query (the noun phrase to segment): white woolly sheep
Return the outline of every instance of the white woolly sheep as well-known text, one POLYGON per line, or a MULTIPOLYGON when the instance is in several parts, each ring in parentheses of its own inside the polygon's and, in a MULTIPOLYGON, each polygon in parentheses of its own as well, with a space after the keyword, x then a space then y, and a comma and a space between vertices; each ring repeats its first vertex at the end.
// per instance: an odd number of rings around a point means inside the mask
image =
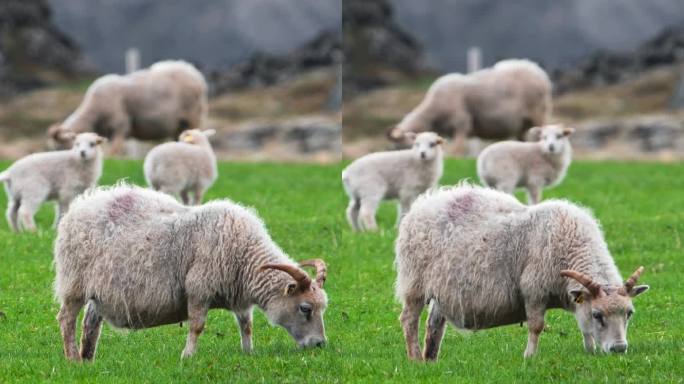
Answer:
POLYGON ((182 358, 195 353, 197 340, 203 329, 208 311, 213 308, 223 308, 234 312, 240 329, 243 351, 250 352, 252 348, 252 312, 255 305, 264 311, 271 323, 284 327, 300 347, 321 346, 326 342, 323 317, 328 302, 323 286, 326 276, 325 262, 318 259, 296 264, 273 242, 263 224, 254 211, 228 201, 215 201, 196 207, 184 206, 168 195, 137 187, 120 185, 114 187, 93 189, 76 199, 59 225, 54 254, 56 271, 55 294, 61 304, 58 316, 66 358, 73 360, 93 360, 103 319, 117 328, 140 329, 188 321, 189 330, 182 358), (86 304, 80 351, 75 346, 76 321, 81 308, 86 304), (316 267, 316 277, 313 281, 300 266, 316 267))
POLYGON ((436 186, 443 173, 443 158, 441 146, 443 140, 436 134, 432 132, 426 132, 416 135, 408 133, 410 138, 414 140, 413 149, 372 153, 356 160, 343 170, 342 175, 343 187, 351 200, 346 211, 348 221, 354 230, 377 230, 375 215, 378 205, 383 200, 398 199, 398 223, 408 210, 416 197, 430 188, 436 186))
POLYGON ((181 61, 161 61, 149 67, 124 76, 112 74, 100 77, 89 87, 80 106, 61 124, 52 125, 49 130, 49 135, 57 144, 68 145, 70 133, 78 133, 92 131, 104 136, 109 136, 112 141, 112 152, 119 153, 126 137, 131 137, 142 140, 158 140, 176 136, 184 130, 201 127, 208 111, 207 92, 207 84, 202 74, 191 64, 181 61))
POLYGON ((477 159, 477 172, 481 182, 485 185, 507 193, 512 193, 518 187, 526 188, 528 193, 528 204, 536 204, 541 200, 542 188, 557 185, 564 179, 572 158, 572 150, 568 137, 574 132, 574 128, 565 128, 559 125, 550 125, 542 127, 535 127, 530 131, 530 135, 540 137, 538 142, 528 142, 506 141, 493 144, 484 149, 477 159))
POLYGON ((403 328, 409 359, 437 359, 447 320, 460 329, 478 330, 527 321, 528 341, 524 356, 532 356, 537 350, 538 338, 544 327, 545 312, 552 308, 562 308, 574 313, 583 336, 585 349, 593 353, 596 343, 603 352, 625 352, 627 348, 627 322, 634 311, 631 299, 647 290, 649 286, 635 286, 643 266, 623 283, 596 219, 586 210, 565 201, 548 201, 532 206, 523 205, 510 195, 490 189, 463 185, 420 196, 402 222, 396 244, 397 298, 404 304, 400 319, 403 328), (426 323, 425 346, 422 355, 418 341, 419 320, 423 308, 429 301, 432 306, 426 323))
POLYGON ((505 139, 513 137, 523 140, 528 129, 534 126, 543 126, 551 113, 552 105, 551 99, 552 85, 546 73, 536 64, 527 60, 505 60, 497 63, 491 68, 482 69, 467 75, 451 74, 440 77, 431 86, 422 102, 412 111, 406 115, 398 125, 389 131, 389 137, 394 140, 403 140, 406 132, 414 132, 435 131, 441 134, 454 134, 454 153, 463 153, 465 138, 472 135, 484 139, 505 139))
POLYGON ((164 143, 153 148, 147 155, 144 162, 144 174, 148 185, 154 189, 175 196, 180 195, 184 204, 201 205, 203 193, 215 182, 217 175, 217 167, 215 155, 208 137, 214 134, 215 130, 206 130, 202 131, 195 129, 184 131, 179 137, 179 142, 164 143))
POLYGON ((102 173, 102 151, 100 146, 106 139, 93 133, 83 133, 76 136, 71 150, 56 151, 31 154, 17 161, 6 170, 0 174, 0 181, 4 181, 8 199, 8 206, 6 216, 11 228, 15 231, 24 230, 35 231, 36 227, 33 217, 43 202, 47 200, 53 200, 57 201, 55 215, 55 226, 67 210, 71 202, 75 197, 96 184, 102 173))

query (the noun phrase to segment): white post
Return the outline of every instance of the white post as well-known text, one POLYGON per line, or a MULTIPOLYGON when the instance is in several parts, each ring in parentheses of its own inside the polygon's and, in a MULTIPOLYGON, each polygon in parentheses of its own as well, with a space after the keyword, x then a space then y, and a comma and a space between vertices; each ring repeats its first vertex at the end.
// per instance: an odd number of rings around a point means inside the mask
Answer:
POLYGON ((125 57, 126 73, 130 73, 135 71, 140 68, 140 53, 137 48, 131 47, 126 50, 125 57))
POLYGON ((475 46, 468 48, 467 53, 467 57, 468 73, 474 72, 480 69, 482 61, 482 52, 480 48, 475 46))

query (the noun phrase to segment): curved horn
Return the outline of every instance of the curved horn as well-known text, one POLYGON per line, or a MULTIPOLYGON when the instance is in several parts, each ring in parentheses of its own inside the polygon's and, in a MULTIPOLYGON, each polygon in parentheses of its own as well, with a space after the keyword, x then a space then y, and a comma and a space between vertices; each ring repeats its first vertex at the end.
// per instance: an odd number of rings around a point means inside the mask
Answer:
POLYGON ((624 285, 625 291, 628 293, 633 289, 637 282, 645 267, 641 266, 625 281, 624 285))
POLYGON ((298 267, 294 265, 288 264, 265 264, 260 267, 260 270, 273 269, 279 270, 287 273, 296 281, 298 288, 304 290, 309 288, 311 284, 311 280, 307 273, 298 267))
POLYGON ((561 276, 572 278, 581 284, 588 289, 592 296, 596 297, 600 295, 602 291, 601 285, 593 281, 590 277, 583 273, 572 270, 563 270, 560 272, 561 276))
POLYGON ((302 267, 308 266, 310 267, 314 267, 316 271, 316 275, 315 282, 319 288, 323 288, 323 286, 327 277, 327 268, 325 262, 321 259, 312 259, 310 260, 306 260, 299 263, 302 267))

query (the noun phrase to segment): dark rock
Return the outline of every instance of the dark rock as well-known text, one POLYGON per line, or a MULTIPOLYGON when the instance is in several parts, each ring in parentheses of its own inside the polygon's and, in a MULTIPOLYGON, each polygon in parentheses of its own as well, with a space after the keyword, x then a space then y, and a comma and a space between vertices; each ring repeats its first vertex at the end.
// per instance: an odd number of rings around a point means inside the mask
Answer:
POLYGON ((233 90, 237 90, 252 87, 274 85, 293 78, 305 72, 316 69, 338 65, 341 60, 341 37, 338 31, 325 31, 303 46, 286 55, 279 56, 263 54, 256 54, 248 60, 233 66, 226 71, 214 71, 208 75, 211 86, 211 93, 216 96, 233 90))
POLYGON ((684 136, 684 126, 679 122, 668 120, 653 120, 640 122, 633 127, 629 133, 630 138, 637 141, 641 150, 648 152, 654 152, 666 149, 676 149, 678 140, 684 136))
POLYGON ((251 123, 236 131, 222 134, 214 140, 216 147, 233 151, 258 151, 275 144, 286 148, 286 152, 304 154, 304 155, 319 152, 339 153, 341 149, 341 125, 336 121, 325 118, 300 118, 282 122, 251 123))
POLYGON ((684 27, 671 27, 666 29, 653 39, 640 46, 633 52, 618 52, 600 51, 581 61, 571 69, 553 71, 552 76, 554 83, 554 89, 556 93, 561 93, 576 89, 620 83, 633 78, 642 72, 662 66, 669 65, 684 61, 684 27))
POLYGON ((394 20, 391 4, 386 0, 344 0, 342 10, 343 45, 344 55, 343 69, 344 83, 344 95, 345 99, 358 93, 391 84, 417 75, 428 70, 421 46, 415 39, 398 26, 394 20))
POLYGON ((3 0, 0 4, 0 96, 9 96, 18 92, 32 89, 53 83, 60 80, 73 77, 88 69, 81 57, 79 50, 70 38, 57 29, 52 22, 50 9, 46 0, 3 0))

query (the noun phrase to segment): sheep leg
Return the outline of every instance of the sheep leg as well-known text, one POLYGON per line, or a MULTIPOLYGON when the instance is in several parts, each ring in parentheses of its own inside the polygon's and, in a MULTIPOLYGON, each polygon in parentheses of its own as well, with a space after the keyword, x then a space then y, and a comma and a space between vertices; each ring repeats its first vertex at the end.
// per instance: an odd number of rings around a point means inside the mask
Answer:
POLYGON ((20 202, 10 197, 6 213, 6 217, 12 231, 17 232, 19 231, 18 222, 18 211, 20 206, 20 202))
POLYGON ((524 354, 525 359, 535 355, 538 346, 539 336, 543 330, 544 326, 544 321, 545 309, 538 305, 530 306, 526 305, 526 311, 528 330, 528 342, 524 354))
POLYGON ((380 202, 380 198, 374 197, 370 197, 361 200, 359 216, 361 223, 362 230, 373 231, 377 230, 377 225, 375 215, 377 208, 380 202))
POLYGON ((350 201, 346 211, 347 220, 354 231, 358 231, 360 229, 359 222, 359 217, 360 203, 358 199, 350 199, 350 201))
POLYGON ((40 205, 44 200, 41 196, 40 198, 36 198, 28 199, 24 198, 18 210, 19 219, 23 228, 31 232, 36 232, 36 225, 34 220, 34 216, 38 209, 40 205))
POLYGON ((194 200, 192 204, 195 205, 201 205, 202 203, 203 196, 204 192, 202 187, 198 186, 196 186, 194 192, 194 200))
POLYGON ((110 148, 110 154, 113 156, 118 156, 123 154, 123 150, 125 146, 125 135, 118 134, 114 134, 111 141, 110 148))
POLYGON ((201 302, 195 299, 189 299, 188 304, 189 330, 185 347, 182 353, 182 358, 186 358, 191 356, 196 352, 197 340, 204 328, 209 307, 206 303, 201 302))
POLYGON ((440 312, 437 303, 433 301, 432 307, 429 314, 426 324, 426 328, 425 337, 423 358, 426 360, 436 360, 438 356, 440 347, 444 334, 446 326, 446 319, 440 312))
POLYGON ((57 319, 60 325, 61 335, 62 333, 64 353, 67 359, 75 361, 79 361, 81 357, 78 351, 75 338, 77 317, 80 310, 83 305, 83 301, 65 301, 62 305, 58 314, 57 319))
POLYGON ((58 203, 55 207, 55 216, 53 224, 53 228, 55 229, 57 228, 59 223, 64 215, 67 211, 69 206, 69 201, 62 199, 60 199, 58 203))
POLYGON ((537 186, 530 186, 527 188, 528 194, 528 205, 534 205, 539 203, 541 199, 541 188, 537 186))
POLYGON ((502 181, 500 181, 496 183, 495 188, 497 190, 504 192, 504 193, 513 194, 513 193, 515 189, 515 184, 513 183, 502 181))
POLYGON ((407 353, 409 359, 414 360, 422 360, 421 352, 418 337, 420 315, 424 306, 424 302, 421 298, 420 300, 412 299, 405 302, 401 313, 400 318, 406 343, 407 353))
POLYGON ((240 328, 241 336, 241 340, 242 348, 245 353, 251 353, 252 349, 252 310, 251 308, 243 312, 236 312, 235 315, 237 321, 240 328))
POLYGON ((82 331, 80 355, 83 360, 93 360, 95 355, 96 349, 102 326, 102 321, 103 319, 98 312, 94 303, 90 302, 87 306, 82 325, 82 331))
POLYGON ((399 226, 403 218, 408 212, 414 200, 413 197, 401 197, 400 200, 398 207, 398 213, 396 225, 399 226))
POLYGON ((180 196, 183 203, 183 204, 188 205, 190 201, 189 196, 189 194, 187 190, 184 190, 180 192, 180 196))

